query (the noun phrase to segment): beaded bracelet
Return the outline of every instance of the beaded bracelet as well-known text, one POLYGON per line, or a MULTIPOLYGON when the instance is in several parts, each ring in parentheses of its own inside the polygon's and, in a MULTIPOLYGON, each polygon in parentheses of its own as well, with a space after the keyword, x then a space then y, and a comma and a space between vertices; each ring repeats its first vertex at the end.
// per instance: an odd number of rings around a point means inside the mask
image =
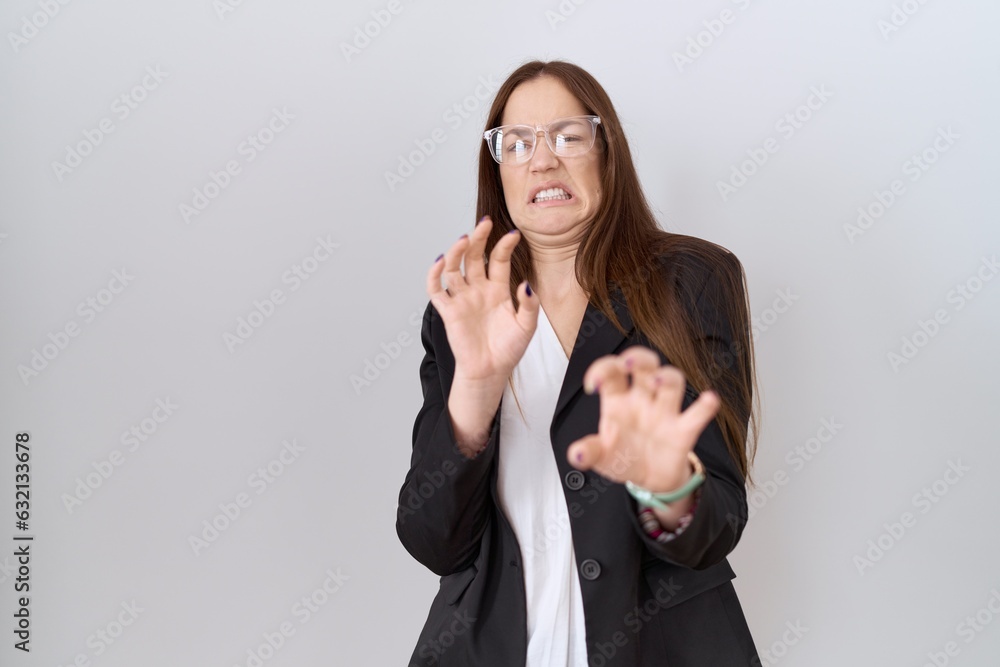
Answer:
POLYGON ((701 494, 700 488, 693 493, 690 511, 679 519, 678 527, 672 531, 666 530, 659 521, 653 509, 646 507, 641 509, 639 513, 639 519, 644 531, 658 542, 665 543, 670 541, 681 535, 693 519, 701 494))

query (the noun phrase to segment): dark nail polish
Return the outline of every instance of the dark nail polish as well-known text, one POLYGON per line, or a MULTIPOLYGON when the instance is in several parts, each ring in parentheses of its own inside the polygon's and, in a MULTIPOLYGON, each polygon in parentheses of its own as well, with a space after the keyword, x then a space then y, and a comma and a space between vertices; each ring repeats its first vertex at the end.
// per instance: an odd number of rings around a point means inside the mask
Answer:
POLYGON ((436 259, 435 258, 434 263, 436 263, 443 257, 443 253, 439 255, 438 255, 436 259))
POLYGON ((582 452, 577 452, 576 456, 576 460, 578 463, 582 462, 583 456, 582 457, 582 452))
POLYGON ((526 283, 526 293, 529 298, 532 294, 532 291, 530 285, 530 283, 526 283))
POLYGON ((514 228, 515 229, 511 229, 508 233, 512 233, 511 234, 515 233, 519 231, 518 229, 514 228))
POLYGON ((468 234, 462 234, 459 238, 458 240, 460 240, 464 238, 468 238, 468 234))

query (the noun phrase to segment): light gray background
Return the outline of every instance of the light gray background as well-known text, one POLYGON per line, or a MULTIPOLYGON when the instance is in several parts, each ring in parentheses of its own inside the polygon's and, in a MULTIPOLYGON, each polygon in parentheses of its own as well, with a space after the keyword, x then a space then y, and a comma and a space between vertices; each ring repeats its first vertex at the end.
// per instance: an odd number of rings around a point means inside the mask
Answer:
POLYGON ((397 493, 408 468, 413 420, 421 404, 419 318, 426 304, 425 275, 433 259, 474 224, 475 163, 488 90, 528 58, 566 58, 590 70, 607 89, 624 122, 644 188, 665 229, 708 238, 733 250, 746 266, 754 316, 765 323, 756 344, 765 425, 754 472, 762 485, 742 541, 731 557, 736 585, 759 650, 783 665, 921 665, 954 642, 947 664, 993 666, 1000 652, 1000 621, 986 603, 1000 609, 996 411, 1000 282, 983 261, 998 256, 998 8, 991 2, 713 0, 707 3, 400 2, 393 16, 384 2, 335 3, 247 0, 223 13, 208 0, 192 3, 13 1, 0 9, 2 96, 0 206, 2 447, 2 663, 14 665, 128 665, 242 665, 284 621, 295 630, 266 665, 405 665, 437 586, 437 578, 407 555, 394 533, 397 493), (21 430, 32 435, 32 653, 13 651, 13 438, 21 430), (232 353, 223 337, 277 288, 285 301, 232 353), (242 170, 188 223, 178 209, 232 159, 242 170), (188 541, 242 492, 252 502, 198 555, 188 541), (717 186, 771 137, 780 148, 724 201, 717 186), (844 230, 898 178, 906 190, 852 243, 844 230), (52 166, 108 118, 115 128, 61 180, 52 166), (438 128, 445 139, 403 182, 390 189, 385 177, 438 128), (80 329, 37 375, 23 380, 18 371, 71 321, 80 329), (314 251, 320 237, 340 246, 296 290, 282 276, 314 251), (239 146, 271 121, 275 108, 295 116, 251 162, 239 146), (122 464, 71 512, 64 500, 117 450, 122 464), (264 489, 249 478, 294 440, 301 450, 264 489), (112 104, 142 82, 148 67, 164 73, 125 119, 112 104), (95 638, 132 602, 143 610, 110 646, 95 638), (365 48, 347 58, 343 50, 374 16, 392 16, 365 48), (903 163, 928 149, 936 162, 914 182, 903 163), (151 435, 132 452, 120 434, 145 420, 151 435), (796 110, 808 119, 788 138, 775 123, 796 110), (692 39, 708 45, 686 66, 674 61, 692 39), (294 605, 314 593, 325 602, 305 620, 294 605), (893 368, 905 338, 921 343, 916 356, 893 368), (859 569, 870 542, 890 546, 878 561, 859 569), (114 296, 90 321, 78 303, 114 296), (163 423, 152 422, 158 398, 178 406, 163 423), (120 293, 102 292, 121 270, 134 277, 120 293), (929 337, 917 332, 940 309, 947 319, 929 337), (898 540, 887 531, 907 511, 914 518, 898 540), (812 110, 798 108, 824 86, 831 96, 812 110), (951 128, 948 151, 934 155, 935 136, 951 128), (370 363, 379 367, 370 384, 354 387, 370 363), (959 308, 956 285, 979 290, 959 308), (328 570, 340 577, 340 589, 326 597, 328 570), (934 504, 914 497, 938 481, 934 504), (950 462, 970 470, 942 482, 950 462), (467 120, 449 111, 456 103, 472 109, 467 120), (983 626, 960 625, 979 612, 983 626), (824 418, 841 426, 828 438, 824 418))

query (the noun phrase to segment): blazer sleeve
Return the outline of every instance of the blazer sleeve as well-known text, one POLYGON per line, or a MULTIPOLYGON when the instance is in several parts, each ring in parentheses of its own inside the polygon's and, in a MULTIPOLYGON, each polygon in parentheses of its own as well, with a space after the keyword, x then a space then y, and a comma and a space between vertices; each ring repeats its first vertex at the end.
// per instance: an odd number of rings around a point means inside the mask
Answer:
POLYGON ((467 458, 458 448, 447 403, 453 374, 441 365, 442 350, 436 349, 435 340, 447 345, 443 321, 429 302, 422 321, 421 339, 425 352, 419 371, 424 401, 416 417, 412 434, 412 451, 410 467, 399 493, 396 532, 402 544, 415 559, 441 577, 468 568, 475 559, 492 510, 493 503, 490 488, 490 470, 494 462, 499 434, 500 408, 495 414, 486 448, 473 459, 467 458))
MULTIPOLYGON (((629 514, 635 529, 650 552, 660 559, 693 569, 705 569, 722 561, 738 544, 747 520, 747 499, 745 481, 729 451, 717 417, 710 422, 699 437, 694 450, 704 465, 706 478, 699 488, 700 496, 692 520, 682 532, 668 542, 659 542, 644 530, 638 518, 639 506, 630 494, 626 494, 629 514)), ((721 305, 728 298, 716 273, 705 266, 701 271, 705 284, 693 299, 693 308, 701 328, 695 339, 703 354, 710 355, 716 367, 731 368, 735 354, 749 355, 749 350, 737 350, 734 344, 731 325, 721 305)), ((689 384, 681 407, 686 410, 699 395, 689 384)), ((745 423, 749 418, 749 406, 736 405, 736 410, 745 423)), ((717 388, 717 392, 723 397, 730 392, 717 388)))

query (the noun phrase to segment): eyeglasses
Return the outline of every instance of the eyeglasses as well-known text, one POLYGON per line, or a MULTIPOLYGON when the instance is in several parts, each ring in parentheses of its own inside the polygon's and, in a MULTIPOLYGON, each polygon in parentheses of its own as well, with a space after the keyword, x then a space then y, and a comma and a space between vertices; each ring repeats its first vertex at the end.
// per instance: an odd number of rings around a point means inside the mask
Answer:
POLYGON ((492 156, 498 164, 523 164, 531 159, 536 147, 536 139, 539 132, 544 133, 547 145, 554 154, 561 157, 573 157, 588 153, 595 145, 597 126, 601 121, 598 116, 588 115, 556 119, 545 125, 505 125, 488 130, 483 135, 492 156))

